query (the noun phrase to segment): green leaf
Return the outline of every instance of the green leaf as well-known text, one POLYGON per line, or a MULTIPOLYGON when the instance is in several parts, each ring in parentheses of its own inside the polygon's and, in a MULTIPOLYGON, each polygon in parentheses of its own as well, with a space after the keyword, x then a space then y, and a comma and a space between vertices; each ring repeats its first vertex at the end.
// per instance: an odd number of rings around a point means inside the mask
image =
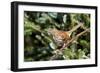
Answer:
POLYGON ((31 35, 32 34, 32 30, 31 29, 27 29, 25 30, 24 31, 24 35, 31 35))
POLYGON ((63 53, 66 60, 69 59, 74 59, 75 55, 75 53, 70 50, 72 49, 66 48, 63 53))
POLYGON ((85 40, 80 40, 80 46, 81 44, 84 48, 88 48, 89 50, 90 46, 90 43, 85 40))
POLYGON ((56 49, 56 45, 52 42, 50 43, 49 44, 52 49, 56 49))
POLYGON ((85 52, 80 49, 78 49, 78 51, 77 55, 78 59, 83 59, 85 55, 85 52))
POLYGON ((48 15, 53 18, 57 18, 57 13, 55 13, 49 12, 48 15))
POLYGON ((47 20, 47 18, 43 17, 41 17, 37 19, 36 18, 36 22, 43 24, 45 24, 47 20))
POLYGON ((66 23, 67 21, 67 17, 66 13, 63 17, 63 22, 66 23))

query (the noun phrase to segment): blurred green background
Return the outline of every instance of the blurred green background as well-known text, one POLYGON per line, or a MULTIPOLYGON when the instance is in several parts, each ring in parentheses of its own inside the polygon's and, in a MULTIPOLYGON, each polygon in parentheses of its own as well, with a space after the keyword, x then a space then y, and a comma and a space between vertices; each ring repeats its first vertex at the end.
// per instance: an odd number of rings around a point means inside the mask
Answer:
MULTIPOLYGON (((67 31, 72 29, 75 25, 77 25, 78 24, 73 21, 76 20, 80 22, 84 22, 84 27, 89 28, 90 28, 90 14, 78 13, 65 13, 49 12, 38 12, 28 11, 24 11, 24 60, 25 62, 36 61, 47 61, 51 60, 52 55, 53 57, 53 52, 56 48, 57 49, 55 44, 51 36, 49 35, 48 34, 48 29, 51 28, 55 28, 59 30, 67 31)), ((53 60, 65 60, 82 59, 86 59, 90 58, 90 32, 86 33, 81 36, 70 44, 70 46, 65 48, 61 55, 58 54, 53 60)), ((83 28, 79 28, 71 34, 71 38, 75 37, 76 35, 77 34, 83 31, 83 28)))

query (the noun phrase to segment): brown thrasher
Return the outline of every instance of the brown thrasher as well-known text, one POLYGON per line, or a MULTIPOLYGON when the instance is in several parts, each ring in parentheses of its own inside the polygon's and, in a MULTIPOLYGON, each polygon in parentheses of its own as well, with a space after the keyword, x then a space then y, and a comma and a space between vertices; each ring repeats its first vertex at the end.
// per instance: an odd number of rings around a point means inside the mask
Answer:
POLYGON ((69 31, 64 31, 53 28, 54 29, 48 29, 48 33, 53 37, 53 39, 57 46, 62 48, 70 39, 71 41, 71 36, 70 38, 71 33, 77 29, 84 24, 82 23, 80 23, 74 27, 69 31))

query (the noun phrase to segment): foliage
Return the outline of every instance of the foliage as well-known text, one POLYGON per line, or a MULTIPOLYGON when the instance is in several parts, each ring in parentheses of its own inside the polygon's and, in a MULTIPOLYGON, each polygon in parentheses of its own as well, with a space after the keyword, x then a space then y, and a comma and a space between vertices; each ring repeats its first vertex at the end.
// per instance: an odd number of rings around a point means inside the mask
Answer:
MULTIPOLYGON (((57 50, 57 45, 54 43, 53 38, 53 37, 48 34, 48 29, 51 28, 57 28, 59 30, 67 31, 72 29, 75 25, 77 25, 78 24, 73 21, 85 22, 84 27, 89 28, 90 28, 90 14, 74 13, 64 13, 48 12, 39 12, 25 11, 24 14, 24 61, 46 61, 50 60, 50 59, 53 55, 55 53, 53 53, 56 48, 57 50)), ((71 59, 69 60, 76 59, 85 59, 90 58, 90 32, 88 33, 86 33, 81 36, 77 39, 72 42, 69 47, 66 47, 62 53, 62 55, 58 55, 55 59, 56 60, 62 60, 66 59, 64 60, 71 59)), ((71 38, 75 37, 76 35, 77 34, 83 31, 83 28, 80 28, 78 29, 72 33, 71 38)))

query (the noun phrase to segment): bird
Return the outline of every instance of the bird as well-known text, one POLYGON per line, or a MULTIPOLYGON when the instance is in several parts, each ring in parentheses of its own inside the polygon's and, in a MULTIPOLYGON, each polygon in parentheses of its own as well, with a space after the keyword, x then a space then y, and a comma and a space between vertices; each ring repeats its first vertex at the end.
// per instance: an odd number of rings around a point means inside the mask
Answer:
POLYGON ((68 32, 60 30, 53 28, 55 29, 49 29, 49 33, 52 37, 54 41, 55 44, 60 48, 71 39, 71 38, 68 32))
POLYGON ((55 28, 49 28, 48 31, 49 35, 51 35, 54 41, 54 43, 59 47, 57 48, 61 48, 64 47, 67 42, 71 40, 71 36, 72 32, 79 28, 79 27, 83 25, 83 23, 79 23, 79 24, 72 28, 71 30, 67 31, 59 30, 55 28))

